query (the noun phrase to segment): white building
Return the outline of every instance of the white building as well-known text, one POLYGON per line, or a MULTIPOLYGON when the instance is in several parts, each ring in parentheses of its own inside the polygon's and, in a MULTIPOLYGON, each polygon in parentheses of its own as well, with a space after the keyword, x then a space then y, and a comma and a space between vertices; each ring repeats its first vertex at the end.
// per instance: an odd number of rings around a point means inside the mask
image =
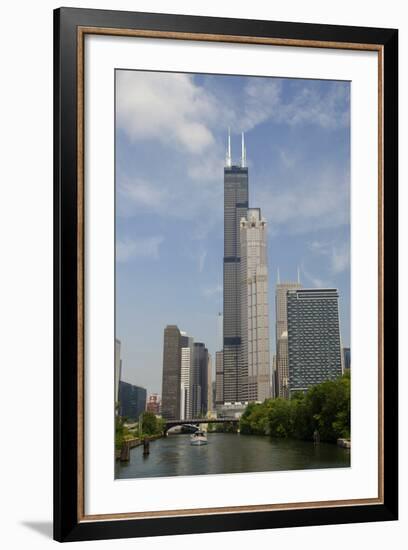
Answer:
POLYGON ((241 355, 240 362, 241 392, 241 401, 261 401, 271 397, 270 357, 269 346, 268 276, 267 257, 267 226, 266 221, 261 215, 260 208, 249 208, 246 218, 241 218, 240 224, 241 264, 241 355))
POLYGON ((222 418, 239 419, 245 411, 245 410, 249 402, 241 402, 231 403, 227 402, 222 404, 217 411, 217 417, 222 418))
POLYGON ((194 345, 194 341, 192 337, 188 337, 185 332, 181 332, 181 341, 182 345, 181 350, 180 396, 180 419, 186 419, 191 418, 191 403, 192 397, 191 393, 194 345))

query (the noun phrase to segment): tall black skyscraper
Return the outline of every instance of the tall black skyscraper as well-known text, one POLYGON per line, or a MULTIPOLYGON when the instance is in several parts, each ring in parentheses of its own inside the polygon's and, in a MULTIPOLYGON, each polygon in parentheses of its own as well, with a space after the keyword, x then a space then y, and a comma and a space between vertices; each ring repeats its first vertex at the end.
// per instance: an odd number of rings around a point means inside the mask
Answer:
POLYGON ((176 419, 180 417, 181 381, 181 359, 182 337, 180 331, 176 325, 167 325, 164 331, 163 358, 162 387, 162 414, 165 419, 176 419))
POLYGON ((193 375, 192 386, 191 394, 192 392, 192 417, 194 418, 207 413, 208 407, 208 351, 204 343, 196 342, 194 344, 193 375))
POLYGON ((225 166, 224 171, 224 248, 223 271, 223 287, 224 291, 223 300, 223 402, 233 402, 240 401, 240 366, 241 344, 241 304, 240 295, 241 291, 240 276, 240 219, 247 216, 248 206, 248 169, 246 165, 246 154, 243 134, 242 137, 242 152, 240 165, 232 165, 231 154, 231 141, 229 132, 225 166))

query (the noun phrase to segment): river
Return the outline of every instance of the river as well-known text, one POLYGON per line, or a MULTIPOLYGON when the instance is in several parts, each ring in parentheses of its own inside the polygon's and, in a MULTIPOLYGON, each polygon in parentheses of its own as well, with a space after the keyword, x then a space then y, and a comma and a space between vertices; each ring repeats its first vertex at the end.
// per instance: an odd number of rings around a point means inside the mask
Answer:
POLYGON ((333 444, 322 443, 314 447, 314 443, 295 440, 272 439, 266 436, 219 433, 208 433, 208 445, 200 446, 190 446, 190 435, 175 435, 162 438, 150 443, 150 455, 143 457, 143 446, 133 448, 130 452, 130 459, 128 463, 115 462, 115 478, 163 477, 208 474, 240 473, 245 472, 294 470, 325 468, 342 468, 350 466, 350 451, 333 444))

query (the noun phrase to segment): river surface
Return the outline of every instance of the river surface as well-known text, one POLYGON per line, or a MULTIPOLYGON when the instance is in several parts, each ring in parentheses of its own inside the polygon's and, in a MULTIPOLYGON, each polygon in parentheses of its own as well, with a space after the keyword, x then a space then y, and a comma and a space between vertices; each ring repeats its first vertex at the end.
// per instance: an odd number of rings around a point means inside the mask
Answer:
POLYGON ((143 446, 133 448, 130 452, 130 459, 128 463, 115 462, 115 478, 159 477, 268 471, 298 470, 324 468, 342 468, 350 466, 350 451, 333 444, 322 443, 316 446, 312 443, 303 441, 274 439, 264 436, 217 433, 208 433, 208 445, 198 446, 191 446, 189 434, 167 436, 150 443, 150 455, 143 457, 143 446))

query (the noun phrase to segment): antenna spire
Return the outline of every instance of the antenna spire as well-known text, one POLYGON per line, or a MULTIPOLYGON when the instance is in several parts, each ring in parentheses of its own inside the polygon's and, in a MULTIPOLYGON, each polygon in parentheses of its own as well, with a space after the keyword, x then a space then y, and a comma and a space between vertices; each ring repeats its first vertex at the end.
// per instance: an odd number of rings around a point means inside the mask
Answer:
POLYGON ((232 163, 231 158, 231 143, 230 128, 228 128, 228 136, 227 143, 226 158, 225 163, 226 167, 231 167, 232 163))
POLYGON ((241 137, 241 167, 246 167, 246 150, 245 143, 244 132, 242 132, 241 137))
POLYGON ((297 281, 300 286, 300 270, 298 265, 297 267, 297 281))
POLYGON ((277 269, 277 283, 280 284, 280 275, 279 266, 277 269))

